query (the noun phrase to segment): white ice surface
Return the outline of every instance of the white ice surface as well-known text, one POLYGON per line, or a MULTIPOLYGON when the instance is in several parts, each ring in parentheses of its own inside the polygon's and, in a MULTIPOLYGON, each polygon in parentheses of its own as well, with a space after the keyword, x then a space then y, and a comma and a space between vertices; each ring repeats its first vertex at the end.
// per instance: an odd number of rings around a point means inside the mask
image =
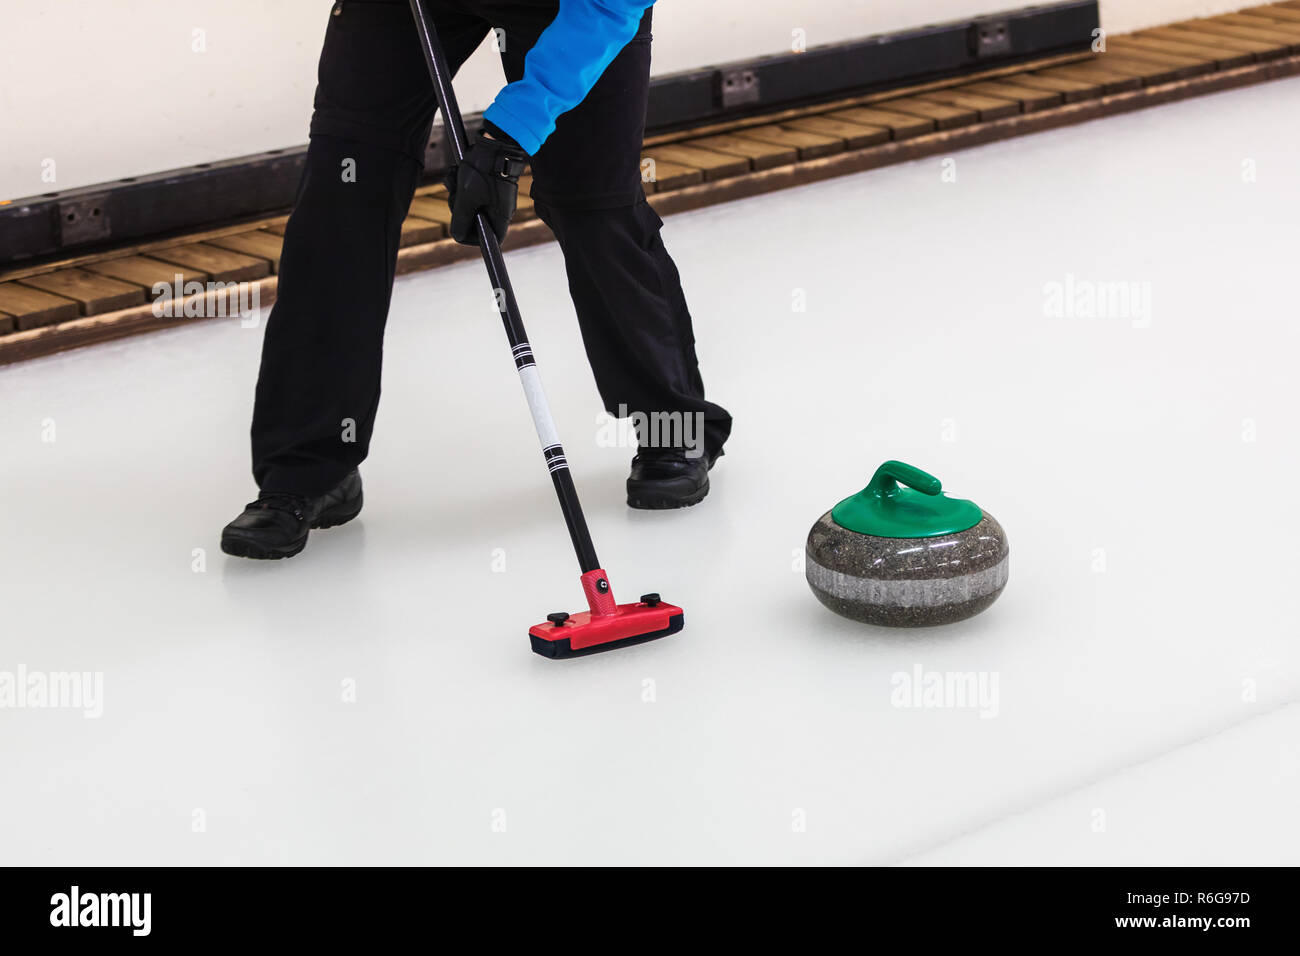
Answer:
MULTIPOLYGON (((0 370, 0 670, 103 672, 103 717, 68 710, 0 709, 0 861, 19 863, 835 862, 1097 860, 1052 814, 1061 801, 1190 743, 1299 700, 1296 399, 1297 125, 1297 79, 957 153, 955 184, 934 158, 669 218, 665 233, 689 293, 709 393, 735 412, 736 430, 704 504, 679 513, 632 513, 622 499, 629 450, 598 443, 597 400, 553 244, 510 254, 511 271, 601 557, 621 601, 653 589, 687 609, 686 631, 670 639, 570 663, 530 654, 525 630, 550 611, 581 606, 577 573, 481 268, 474 262, 398 281, 389 325, 384 394, 360 520, 321 534, 293 561, 254 564, 220 554, 218 531, 253 494, 246 444, 261 332, 224 319, 0 370), (916 463, 997 516, 1012 540, 1011 584, 997 605, 970 622, 919 633, 872 629, 835 617, 812 598, 796 564, 809 525, 888 457, 916 463), (1044 284, 1079 280, 1151 283, 1151 321, 1046 317, 1044 284), (893 707, 892 674, 979 671, 998 678, 997 712, 893 707)), ((1297 843, 1295 813, 1238 789, 1194 824, 1223 845, 1216 862, 1271 862, 1297 843)), ((1205 743, 1181 753, 1177 793, 1224 772, 1205 743)), ((1115 816, 1105 839, 1116 860, 1143 857, 1115 816)), ((1157 790, 1128 789, 1129 806, 1150 814, 1157 790)))
POLYGON ((910 865, 1155 866, 1230 866, 1245 861, 1258 865, 1294 867, 1300 856, 1300 830, 1292 820, 1300 803, 1300 707, 1289 704, 1112 775, 911 858, 910 865))

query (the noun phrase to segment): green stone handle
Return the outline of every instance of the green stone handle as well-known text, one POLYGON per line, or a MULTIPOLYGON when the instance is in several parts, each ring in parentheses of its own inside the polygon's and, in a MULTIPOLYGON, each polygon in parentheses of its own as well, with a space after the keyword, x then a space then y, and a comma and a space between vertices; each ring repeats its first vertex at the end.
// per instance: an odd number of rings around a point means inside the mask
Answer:
POLYGON ((951 498, 943 494, 940 479, 905 463, 891 459, 879 466, 866 488, 836 505, 830 513, 833 522, 851 531, 880 537, 919 538, 947 535, 971 528, 983 519, 982 511, 972 501, 951 498))
POLYGON ((865 493, 881 497, 889 496, 898 491, 898 484, 903 484, 924 494, 933 496, 941 494, 942 489, 941 480, 918 468, 896 460, 889 460, 879 466, 865 489, 865 493))

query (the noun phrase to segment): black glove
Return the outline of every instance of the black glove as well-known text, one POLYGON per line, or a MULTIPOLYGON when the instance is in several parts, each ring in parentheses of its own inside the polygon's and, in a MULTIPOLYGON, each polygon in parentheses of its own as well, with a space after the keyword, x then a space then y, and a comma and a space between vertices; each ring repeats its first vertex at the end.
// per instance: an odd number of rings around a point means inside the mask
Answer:
POLYGON ((515 211, 519 178, 526 166, 528 154, 502 132, 499 139, 482 134, 461 163, 450 168, 445 179, 452 216, 450 230, 452 237, 460 244, 479 245, 476 215, 480 210, 484 212, 499 242, 504 240, 508 225, 515 211))

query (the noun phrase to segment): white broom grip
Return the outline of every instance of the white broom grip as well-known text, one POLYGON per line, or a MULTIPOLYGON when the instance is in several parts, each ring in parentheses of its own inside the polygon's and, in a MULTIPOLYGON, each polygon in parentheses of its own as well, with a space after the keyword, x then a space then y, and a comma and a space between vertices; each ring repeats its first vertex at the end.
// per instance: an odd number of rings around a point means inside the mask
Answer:
POLYGON ((518 370, 521 382, 541 446, 544 450, 551 447, 560 445, 558 432, 551 414, 539 372, 536 365, 529 364, 518 370))

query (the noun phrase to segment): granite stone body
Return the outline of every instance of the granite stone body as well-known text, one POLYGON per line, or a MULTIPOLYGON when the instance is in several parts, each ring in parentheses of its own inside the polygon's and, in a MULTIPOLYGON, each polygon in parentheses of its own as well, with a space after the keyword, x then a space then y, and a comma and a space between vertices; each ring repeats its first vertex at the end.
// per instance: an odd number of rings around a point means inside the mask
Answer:
POLYGON ((1006 535, 998 522, 985 511, 982 521, 967 530, 938 536, 914 538, 881 537, 854 532, 835 523, 828 511, 813 525, 806 543, 806 577, 816 597, 831 610, 848 618, 872 624, 902 627, 932 626, 966 619, 985 609, 995 601, 1007 583, 1009 550, 1006 535))

